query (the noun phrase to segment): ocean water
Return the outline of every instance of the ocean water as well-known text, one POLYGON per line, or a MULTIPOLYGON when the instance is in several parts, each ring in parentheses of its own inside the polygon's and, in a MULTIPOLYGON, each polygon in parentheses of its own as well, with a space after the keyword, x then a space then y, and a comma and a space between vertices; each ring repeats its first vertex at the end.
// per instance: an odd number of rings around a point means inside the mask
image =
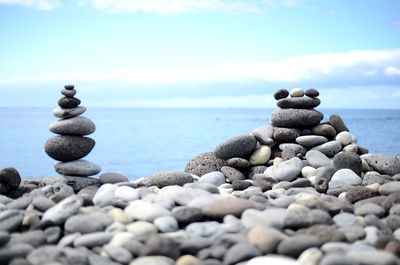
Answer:
MULTIPOLYGON (((154 108, 89 108, 84 115, 92 120, 96 125, 97 129, 95 133, 89 136, 96 140, 96 146, 85 159, 98 164, 102 167, 102 172, 117 172, 125 175, 131 179, 148 176, 161 171, 172 170, 183 171, 187 162, 198 154, 211 151, 223 140, 241 134, 251 133, 255 128, 267 124, 273 109, 208 109, 154 108)), ((48 138, 55 136, 48 129, 48 125, 57 119, 52 115, 52 108, 0 108, 0 168, 16 167, 24 180, 38 180, 44 177, 57 175, 53 168, 54 160, 47 156, 44 151, 44 144, 48 138)), ((326 121, 332 113, 340 114, 351 133, 357 137, 359 144, 369 149, 370 153, 382 153, 393 156, 400 156, 400 110, 334 109, 319 109, 325 116, 326 121)))

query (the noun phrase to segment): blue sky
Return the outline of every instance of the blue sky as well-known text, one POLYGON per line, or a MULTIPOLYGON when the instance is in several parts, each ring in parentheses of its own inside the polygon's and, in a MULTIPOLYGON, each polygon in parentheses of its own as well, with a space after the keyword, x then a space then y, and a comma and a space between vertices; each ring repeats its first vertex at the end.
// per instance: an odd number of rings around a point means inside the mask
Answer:
POLYGON ((145 1, 125 0, 0 0, 0 89, 3 99, 0 106, 55 106, 60 95, 59 91, 64 84, 72 83, 76 85, 79 97, 85 106, 202 107, 275 107, 272 95, 278 88, 313 87, 321 91, 322 108, 400 108, 400 1, 380 0, 249 0, 149 0, 145 1))

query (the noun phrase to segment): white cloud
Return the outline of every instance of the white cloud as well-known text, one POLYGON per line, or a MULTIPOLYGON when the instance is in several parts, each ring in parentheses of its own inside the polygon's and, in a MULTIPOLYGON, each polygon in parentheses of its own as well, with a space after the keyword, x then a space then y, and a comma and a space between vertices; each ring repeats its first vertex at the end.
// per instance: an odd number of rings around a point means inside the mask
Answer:
POLYGON ((0 6, 1 4, 12 5, 19 5, 32 8, 43 10, 51 10, 55 8, 60 5, 60 2, 57 0, 0 0, 0 6))
POLYGON ((392 66, 390 66, 385 69, 385 73, 388 75, 396 76, 400 76, 400 69, 396 67, 392 66))

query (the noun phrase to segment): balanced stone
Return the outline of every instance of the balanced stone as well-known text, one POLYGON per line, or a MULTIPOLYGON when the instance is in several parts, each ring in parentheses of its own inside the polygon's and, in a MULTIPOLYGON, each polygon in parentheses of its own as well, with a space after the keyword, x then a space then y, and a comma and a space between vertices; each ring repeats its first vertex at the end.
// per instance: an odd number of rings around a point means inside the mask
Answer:
POLYGON ((101 168, 97 165, 91 162, 81 159, 80 160, 76 160, 68 162, 56 162, 54 166, 57 173, 61 174, 62 175, 83 176, 90 176, 98 174, 101 170, 101 168))
POLYGON ((314 108, 320 105, 321 101, 317 98, 305 97, 295 97, 291 98, 287 98, 281 99, 277 101, 277 106, 284 109, 290 108, 299 109, 309 109, 314 108))
POLYGON ((225 160, 234 157, 245 157, 252 153, 256 147, 257 141, 255 137, 251 135, 241 135, 234 137, 230 138, 221 143, 215 148, 214 153, 216 157, 225 160))
POLYGON ((64 136, 55 136, 49 139, 45 144, 45 152, 51 157, 56 160, 66 162, 76 160, 85 157, 93 149, 95 145, 95 141, 93 139, 86 137, 72 136, 68 136, 62 135, 64 136))
POLYGON ((296 142, 301 145, 307 148, 308 148, 320 145, 325 143, 329 140, 326 137, 317 135, 306 135, 304 136, 300 136, 295 139, 296 142))
POLYGON ((74 85, 66 85, 63 87, 67 90, 71 90, 74 89, 74 85))
POLYGON ((300 88, 295 88, 290 92, 290 96, 293 97, 303 97, 304 95, 304 91, 300 88))
POLYGON ((79 136, 92 134, 95 130, 96 128, 94 123, 89 119, 85 117, 80 116, 78 117, 74 117, 72 118, 59 120, 54 122, 49 125, 49 130, 54 133, 56 134, 67 135, 81 135, 79 136))
POLYGON ((64 97, 58 101, 58 105, 62 108, 74 108, 78 106, 81 102, 80 100, 76 98, 64 97))
POLYGON ((319 96, 319 94, 318 90, 312 88, 307 90, 306 89, 305 94, 306 96, 314 98, 319 96))
POLYGON ((76 90, 74 89, 68 90, 64 88, 64 89, 61 90, 61 92, 64 96, 69 97, 71 98, 75 96, 76 92, 76 90))
POLYGON ((335 114, 332 114, 329 119, 329 123, 333 126, 337 133, 339 133, 343 131, 350 131, 344 123, 342 119, 339 115, 335 114))
POLYGON ((82 114, 86 111, 86 107, 80 106, 73 108, 66 108, 68 109, 60 108, 55 108, 53 111, 53 115, 58 118, 70 118, 78 116, 82 114))
POLYGON ((295 140, 300 134, 300 131, 297 129, 290 128, 286 128, 274 127, 274 139, 279 142, 291 142, 295 140))
POLYGON ((270 123, 275 127, 285 127, 289 128, 300 127, 309 127, 317 125, 323 118, 323 114, 315 110, 299 109, 279 109, 272 112, 270 123))
POLYGON ((280 89, 274 93, 274 98, 277 100, 284 99, 282 98, 286 98, 290 95, 289 94, 288 90, 284 89, 280 89))

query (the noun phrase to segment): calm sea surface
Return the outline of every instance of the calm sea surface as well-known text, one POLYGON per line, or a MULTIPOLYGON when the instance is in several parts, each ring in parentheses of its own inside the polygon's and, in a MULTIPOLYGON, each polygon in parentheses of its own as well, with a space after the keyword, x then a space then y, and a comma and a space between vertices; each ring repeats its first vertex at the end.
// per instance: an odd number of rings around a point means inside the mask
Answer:
MULTIPOLYGON (((147 176, 157 172, 169 170, 184 170, 186 163, 197 154, 213 150, 217 144, 226 139, 237 135, 250 133, 259 126, 267 124, 273 109, 187 109, 155 108, 89 108, 84 115, 92 120, 97 126, 96 132, 90 136, 97 141, 94 150, 85 158, 102 166, 102 172, 117 172, 125 175, 132 179, 147 176)), ((54 161, 45 154, 43 146, 47 139, 55 135, 48 131, 48 125, 57 119, 51 114, 52 108, 0 108, 0 168, 13 167, 18 169, 23 179, 28 180, 57 175, 54 171, 53 166, 54 161)), ((370 110, 318 109, 325 114, 325 120, 333 113, 340 114, 352 133, 357 137, 359 144, 369 149, 370 153, 382 153, 393 156, 400 156, 400 110, 370 110)))

